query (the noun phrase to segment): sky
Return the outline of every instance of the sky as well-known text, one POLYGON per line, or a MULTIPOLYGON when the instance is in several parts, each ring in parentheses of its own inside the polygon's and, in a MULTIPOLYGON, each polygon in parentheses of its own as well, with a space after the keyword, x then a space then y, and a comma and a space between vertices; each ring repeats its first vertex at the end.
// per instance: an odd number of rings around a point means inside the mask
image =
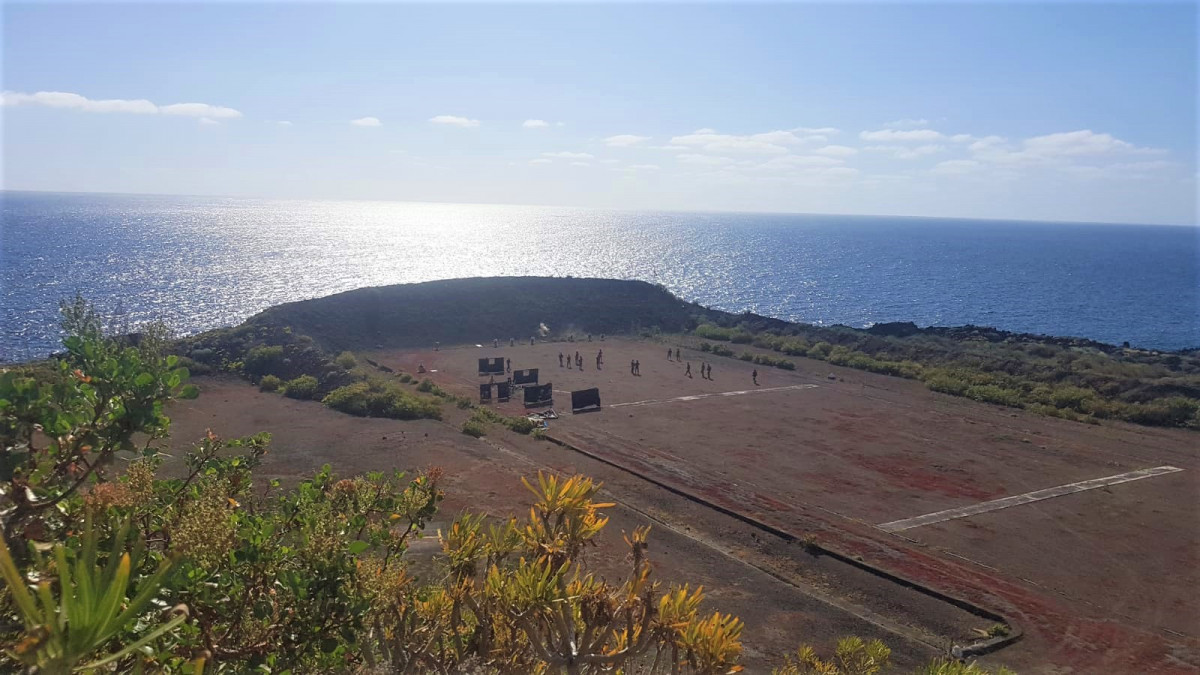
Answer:
POLYGON ((1196 225, 1197 221, 1197 4, 1044 3, 536 4, 27 4, 4 2, 1 132, 3 189, 561 205, 632 209, 767 211, 1196 225))

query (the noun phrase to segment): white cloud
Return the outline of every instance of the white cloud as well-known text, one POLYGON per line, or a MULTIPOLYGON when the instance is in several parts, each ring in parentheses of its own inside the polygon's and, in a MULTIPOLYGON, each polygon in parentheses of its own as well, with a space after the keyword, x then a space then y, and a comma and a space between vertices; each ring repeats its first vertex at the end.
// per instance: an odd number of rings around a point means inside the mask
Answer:
POLYGON ((827 136, 839 130, 832 128, 798 128, 789 130, 779 130, 747 135, 720 134, 711 129, 702 129, 687 135, 677 136, 670 139, 670 146, 685 146, 690 149, 713 153, 782 154, 789 152, 789 147, 812 142, 824 143, 828 140, 827 136))
POLYGON ((685 151, 690 149, 686 146, 678 145, 658 145, 656 146, 647 146, 647 149, 659 150, 672 151, 685 151))
POLYGON ((917 119, 901 119, 888 122, 881 125, 885 128, 890 129, 908 129, 928 126, 929 122, 927 119, 921 118, 917 119))
POLYGON ((973 160, 947 160, 936 164, 930 171, 935 174, 948 175, 960 175, 972 172, 980 167, 980 163, 973 160))
POLYGON ((857 154, 858 150, 851 147, 839 145, 828 145, 811 151, 816 154, 834 157, 848 157, 857 154))
POLYGON ((159 107, 159 112, 163 114, 184 116, 214 118, 237 118, 243 116, 240 112, 231 108, 200 103, 178 103, 159 107))
POLYGON ((544 152, 541 154, 545 157, 567 159, 595 159, 591 153, 559 151, 561 152, 544 152))
POLYGON ((456 126, 464 128, 476 128, 480 126, 479 120, 470 119, 462 116, 444 115, 438 115, 429 119, 429 122, 436 124, 445 125, 456 126))
POLYGON ((201 117, 198 121, 200 125, 217 125, 220 124, 216 121, 206 117, 201 117))
POLYGON ((590 167, 591 163, 578 161, 574 161, 569 163, 571 166, 584 167, 590 167))
POLYGON ((620 163, 620 160, 616 159, 602 159, 598 162, 605 164, 616 164, 620 163))
POLYGON ((4 91, 0 96, 0 104, 7 106, 28 105, 37 105, 55 108, 80 110, 84 112, 146 114, 156 114, 227 119, 242 117, 242 113, 232 108, 201 103, 181 103, 159 106, 145 99, 126 100, 122 99, 110 99, 94 100, 75 93, 42 91, 31 94, 18 92, 4 91))
POLYGON ((693 132, 693 134, 701 135, 706 134, 714 134, 717 132, 713 129, 709 128, 702 128, 693 132))
POLYGON ((807 155, 787 155, 773 158, 752 168, 756 170, 763 170, 767 171, 780 170, 787 170, 799 168, 836 166, 845 163, 842 159, 827 156, 807 155))
POLYGON ((928 155, 937 153, 946 150, 945 146, 936 144, 928 144, 914 147, 891 145, 886 145, 864 146, 863 151, 886 153, 897 159, 913 159, 928 155))
POLYGON ((705 166, 720 166, 734 162, 731 158, 690 153, 686 153, 675 156, 677 160, 681 163, 705 166))
POLYGON ((1113 164, 1106 168, 1113 170, 1120 171, 1131 171, 1135 172, 1160 170, 1170 168, 1177 166, 1176 162, 1164 160, 1152 160, 1150 161, 1144 161, 1113 164))
POLYGON ((551 164, 553 160, 542 158, 533 159, 528 163, 535 165, 547 164, 551 164))
POLYGON ((874 131, 862 131, 859 135, 861 139, 866 141, 885 142, 934 141, 945 139, 944 135, 939 132, 929 129, 899 130, 889 129, 874 131))
POLYGON ((525 128, 545 128, 551 126, 546 121, 538 119, 528 119, 523 122, 522 127, 525 128))
POLYGON ((956 134, 950 137, 950 141, 957 143, 965 143, 977 140, 976 137, 970 134, 956 134))
POLYGON ((996 146, 1006 143, 1006 139, 999 136, 992 135, 975 139, 968 147, 969 151, 976 152, 983 151, 996 146))
POLYGON ((1051 156, 1098 155, 1129 152, 1155 154, 1163 151, 1147 148, 1139 148, 1128 142, 1118 139, 1107 133, 1096 133, 1090 130, 1081 130, 1071 132, 1055 133, 1026 139, 1023 143, 1026 151, 1036 154, 1051 156))
POLYGON ((605 144, 611 147, 630 147, 635 146, 648 140, 652 137, 627 134, 621 134, 608 137, 604 139, 605 144))
POLYGON ((362 127, 381 127, 382 125, 381 121, 378 118, 369 116, 349 121, 351 125, 362 127))
POLYGON ((662 168, 660 166, 653 164, 637 164, 631 165, 628 168, 632 170, 650 170, 652 171, 659 170, 662 168))
POLYGON ((1100 174, 1102 167, 1093 166, 1095 162, 1123 156, 1164 154, 1164 150, 1137 146, 1106 133, 1097 133, 1090 130, 1054 133, 1025 139, 1016 146, 1000 136, 989 136, 975 140, 968 147, 974 160, 1001 166, 1016 168, 1021 167, 1052 166, 1061 168, 1074 167, 1082 174, 1100 174))

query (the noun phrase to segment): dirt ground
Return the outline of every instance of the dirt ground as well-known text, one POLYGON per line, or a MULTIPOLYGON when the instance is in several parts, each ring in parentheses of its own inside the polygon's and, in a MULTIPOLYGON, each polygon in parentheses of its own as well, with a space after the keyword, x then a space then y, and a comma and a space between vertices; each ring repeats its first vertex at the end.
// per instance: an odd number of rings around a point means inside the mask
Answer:
MULTIPOLYGON (((780 562, 811 558, 790 544, 758 534, 754 528, 712 512, 605 465, 546 441, 520 436, 496 427, 480 440, 466 436, 457 429, 467 413, 445 405, 445 422, 354 418, 313 402, 302 402, 263 392, 241 380, 229 377, 199 377, 192 380, 202 390, 199 399, 172 404, 171 453, 179 455, 208 430, 230 439, 263 431, 272 433, 271 450, 264 460, 260 475, 294 483, 328 462, 341 475, 392 469, 415 471, 435 465, 444 468, 446 498, 429 532, 445 526, 463 509, 503 518, 527 513, 529 496, 519 477, 534 476, 539 469, 568 475, 580 472, 606 482, 606 499, 617 502, 600 546, 589 555, 589 562, 612 579, 625 573, 623 533, 643 525, 652 525, 650 552, 659 581, 701 584, 707 591, 706 607, 737 615, 746 622, 743 662, 751 673, 768 672, 781 656, 808 642, 829 653, 840 636, 851 635, 883 639, 893 650, 893 661, 908 669, 938 655, 943 635, 956 630, 966 639, 970 627, 986 627, 986 622, 916 596, 911 603, 930 605, 923 625, 905 625, 855 603, 829 584, 817 564, 806 566, 803 584, 797 571, 780 562)), ((413 555, 427 555, 437 548, 433 538, 416 544, 413 555)), ((881 584, 867 591, 884 598, 892 592, 881 584)))
MULTIPOLYGON (((381 364, 413 373, 422 364, 441 387, 477 397, 476 359, 487 355, 511 358, 513 368, 541 368, 541 382, 553 381, 558 412, 569 408, 569 390, 599 386, 604 406, 600 412, 565 416, 550 423, 549 435, 643 477, 798 536, 810 536, 830 548, 1005 615, 1025 633, 1019 642, 983 659, 1029 672, 1074 673, 1197 672, 1200 662, 1200 480, 1196 433, 1112 424, 1097 426, 1058 420, 929 392, 921 384, 797 358, 794 373, 710 355, 683 346, 683 363, 666 358, 666 343, 608 338, 604 341, 448 349, 372 355, 381 364), (1047 488, 1159 466, 1178 467, 1181 471, 891 533, 878 529, 879 524, 1047 488), (579 350, 584 369, 559 367, 558 353, 573 355, 579 350), (698 365, 706 359, 713 365, 713 380, 701 379, 698 365), (629 373, 632 359, 640 360, 641 376, 629 373), (605 365, 598 371, 594 356, 603 348, 605 365), (749 373, 758 368, 758 386, 749 373)), ((889 628, 905 625, 914 645, 935 643, 969 621, 913 600, 909 611, 889 604, 887 592, 846 570, 764 550, 743 556, 736 534, 710 528, 701 536, 710 551, 723 549, 790 580, 811 576, 830 601, 889 628)), ((815 615, 795 626, 752 620, 808 640, 829 619, 815 615)), ((773 609, 783 596, 764 591, 751 594, 747 618, 773 609)), ((683 506, 671 502, 664 520, 690 525, 683 506)), ((516 399, 498 408, 517 415, 523 408, 516 399)), ((631 493, 654 495, 652 488, 630 486, 631 493)), ((461 488, 477 493, 467 477, 461 488)))

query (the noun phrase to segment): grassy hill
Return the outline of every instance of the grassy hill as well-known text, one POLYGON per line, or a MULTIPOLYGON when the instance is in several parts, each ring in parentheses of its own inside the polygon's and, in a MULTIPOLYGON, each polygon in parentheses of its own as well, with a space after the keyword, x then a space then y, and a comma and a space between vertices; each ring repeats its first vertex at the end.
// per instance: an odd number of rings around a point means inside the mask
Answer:
POLYGON ((324 350, 333 351, 387 347, 430 346, 437 340, 445 344, 474 343, 491 338, 526 340, 544 327, 555 334, 626 334, 654 328, 669 332, 687 332, 711 311, 683 301, 661 288, 643 282, 602 279, 522 277, 460 279, 360 289, 316 299, 285 304, 267 310, 249 320, 251 324, 289 327, 314 339, 324 350))

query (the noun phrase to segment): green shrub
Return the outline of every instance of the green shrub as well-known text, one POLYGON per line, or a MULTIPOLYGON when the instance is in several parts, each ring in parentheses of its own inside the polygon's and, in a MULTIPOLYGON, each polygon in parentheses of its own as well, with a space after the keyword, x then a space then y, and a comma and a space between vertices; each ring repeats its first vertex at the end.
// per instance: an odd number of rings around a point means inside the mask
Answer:
POLYGON ((536 423, 525 417, 511 417, 506 420, 506 425, 514 432, 528 435, 535 431, 538 427, 536 423))
POLYGON ((242 359, 242 371, 251 376, 260 376, 274 373, 280 370, 283 364, 283 348, 279 346, 260 346, 249 350, 242 359))
POLYGON ((318 381, 315 377, 308 375, 302 375, 294 379, 290 380, 284 385, 283 394, 290 398, 304 400, 312 399, 316 395, 319 385, 318 381))
POLYGON ((924 382, 928 388, 934 391, 959 396, 964 396, 971 384, 958 378, 946 371, 941 369, 935 369, 931 371, 926 371, 924 382))
POLYGON ((965 396, 975 400, 1013 407, 1022 407, 1021 392, 1002 388, 995 385, 972 385, 965 390, 965 396))
POLYGON ((444 391, 430 380, 431 379, 425 378, 417 385, 417 390, 423 393, 429 393, 438 396, 446 395, 444 391))
POLYGON ((502 423, 506 418, 490 408, 484 407, 477 407, 472 414, 472 419, 482 423, 502 423))
POLYGON ((814 359, 825 360, 833 349, 833 346, 827 342, 821 341, 813 345, 807 352, 807 356, 814 359))
POLYGON ((713 340, 730 341, 734 333, 734 329, 722 328, 710 323, 702 323, 692 332, 696 335, 702 338, 713 340))
POLYGON ((724 345, 714 345, 712 349, 712 353, 717 356, 730 357, 734 355, 734 351, 730 348, 724 345))
POLYGON ((473 419, 469 419, 464 422, 461 428, 462 433, 475 438, 479 438, 485 435, 485 428, 481 423, 473 419))
POLYGON ((786 370, 795 370, 796 366, 794 362, 788 360, 782 359, 777 359, 774 364, 775 367, 786 370))
POLYGON ((353 370, 358 364, 356 357, 349 351, 344 351, 337 356, 334 362, 337 366, 344 370, 353 370))
POLYGON ((260 380, 259 385, 260 390, 266 392, 273 392, 278 390, 283 383, 279 377, 272 375, 266 375, 260 380))
POLYGON ((748 344, 752 342, 754 336, 750 333, 742 330, 737 330, 730 335, 729 340, 730 341, 736 344, 748 344))
POLYGON ((428 398, 414 395, 385 380, 374 378, 370 380, 357 382, 333 390, 322 401, 327 407, 356 416, 381 417, 410 420, 415 419, 441 419, 441 411, 436 401, 428 398))
POLYGON ((740 354, 738 358, 743 361, 753 362, 755 358, 754 354, 748 351, 745 351, 740 354))
POLYGON ((400 382, 407 384, 416 381, 411 375, 407 373, 402 373, 399 377, 400 382))
POLYGON ((1053 390, 1049 397, 1051 405, 1060 408, 1069 408, 1075 410, 1083 410, 1087 402, 1096 396, 1096 392, 1094 390, 1073 386, 1061 386, 1053 390))
POLYGON ((207 363, 215 356, 215 350, 210 348, 198 348, 196 349, 192 349, 189 355, 191 358, 197 361, 207 363))
POLYGON ((700 345, 700 350, 703 352, 711 352, 713 348, 712 344, 708 342, 702 342, 700 345))

